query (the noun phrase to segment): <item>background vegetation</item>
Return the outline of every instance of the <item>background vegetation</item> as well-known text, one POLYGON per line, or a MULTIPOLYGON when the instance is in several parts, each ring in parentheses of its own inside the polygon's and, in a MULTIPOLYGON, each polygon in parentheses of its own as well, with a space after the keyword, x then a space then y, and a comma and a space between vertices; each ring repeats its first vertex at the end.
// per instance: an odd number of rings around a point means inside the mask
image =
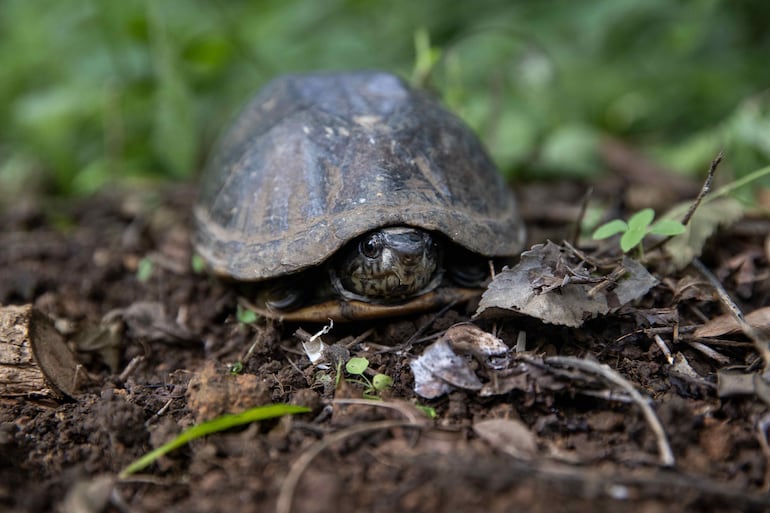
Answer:
POLYGON ((602 170, 596 159, 597 142, 604 133, 622 137, 679 173, 703 172, 718 149, 726 148, 726 168, 740 176, 770 162, 770 3, 759 0, 697 0, 677 2, 666 0, 555 0, 450 2, 443 0, 341 0, 295 1, 177 0, 117 1, 3 0, 0 4, 0 63, 0 198, 13 198, 23 189, 64 195, 90 193, 111 182, 141 179, 193 179, 219 129, 255 89, 278 73, 323 69, 380 68, 394 71, 434 91, 479 130, 503 170, 509 174, 589 176, 602 170))

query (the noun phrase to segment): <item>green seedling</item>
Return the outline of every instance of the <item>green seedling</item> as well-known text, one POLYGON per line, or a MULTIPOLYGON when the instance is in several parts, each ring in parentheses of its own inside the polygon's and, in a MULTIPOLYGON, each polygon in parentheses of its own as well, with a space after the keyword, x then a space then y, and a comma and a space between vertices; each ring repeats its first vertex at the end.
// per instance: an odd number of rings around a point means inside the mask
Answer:
POLYGON ((206 264, 204 260, 201 256, 196 253, 192 255, 191 260, 191 268, 195 274, 202 274, 206 268, 206 264))
POLYGON ((149 280, 153 273, 154 266, 152 260, 148 257, 143 257, 138 263, 136 274, 137 280, 143 283, 149 280))
POLYGON ((421 411, 426 414, 429 418, 434 419, 436 418, 438 414, 437 413, 435 409, 435 408, 425 405, 418 404, 414 405, 421 411))
POLYGON ((390 376, 380 373, 375 374, 371 380, 364 374, 369 366, 369 360, 363 357, 353 357, 348 360, 345 366, 346 373, 359 377, 352 381, 362 384, 365 389, 363 395, 367 398, 377 398, 377 395, 394 383, 390 376))
POLYGON ((147 467, 164 455, 198 438, 227 430, 231 428, 255 422, 287 415, 311 412, 310 408, 302 406, 282 404, 273 404, 252 408, 238 414, 227 414, 191 427, 181 433, 169 442, 146 454, 133 462, 122 470, 119 475, 120 478, 125 478, 147 467))
POLYGON ((256 322, 258 318, 257 313, 252 310, 243 307, 239 304, 237 307, 236 315, 237 321, 241 324, 251 324, 256 322))
POLYGON ((648 208, 640 211, 631 216, 627 222, 620 219, 616 219, 602 225, 595 230, 592 237, 596 240, 605 239, 617 234, 622 234, 620 241, 620 247, 625 254, 637 246, 640 258, 644 258, 642 241, 648 235, 674 236, 685 232, 685 226, 679 221, 668 219, 663 219, 653 223, 655 214, 653 209, 648 208))

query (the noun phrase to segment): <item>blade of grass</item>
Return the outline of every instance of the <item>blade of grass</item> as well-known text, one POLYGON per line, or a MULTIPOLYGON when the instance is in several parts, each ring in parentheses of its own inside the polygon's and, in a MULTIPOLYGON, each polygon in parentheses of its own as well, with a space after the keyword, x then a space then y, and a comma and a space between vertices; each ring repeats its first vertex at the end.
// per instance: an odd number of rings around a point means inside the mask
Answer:
POLYGON ((122 479, 145 468, 167 453, 184 445, 195 439, 245 424, 291 414, 311 412, 310 408, 302 406, 282 404, 273 404, 252 408, 238 414, 227 414, 191 427, 181 433, 177 437, 134 461, 122 470, 118 476, 122 479))

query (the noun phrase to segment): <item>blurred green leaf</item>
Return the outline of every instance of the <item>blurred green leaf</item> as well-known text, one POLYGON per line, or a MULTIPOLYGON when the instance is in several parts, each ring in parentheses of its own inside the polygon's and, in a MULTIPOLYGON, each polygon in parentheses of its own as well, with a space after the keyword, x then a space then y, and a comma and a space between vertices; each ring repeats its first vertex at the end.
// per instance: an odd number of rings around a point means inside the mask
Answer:
POLYGON ((162 456, 198 438, 230 429, 242 425, 287 415, 311 412, 310 408, 302 406, 283 404, 272 404, 250 408, 242 413, 234 414, 226 414, 205 422, 197 424, 182 431, 178 436, 134 461, 120 472, 120 477, 125 478, 149 466, 162 456))
POLYGON ((373 376, 372 381, 372 386, 376 392, 380 392, 393 385, 393 379, 389 376, 385 374, 379 373, 373 376))
POLYGON ((110 182, 140 177, 192 179, 197 173, 221 127, 255 90, 276 74, 323 69, 379 68, 415 76, 477 130, 506 176, 570 176, 590 179, 602 170, 597 148, 605 133, 624 139, 677 172, 702 175, 719 148, 726 151, 725 169, 738 178, 770 161, 770 95, 765 92, 770 79, 770 4, 756 1, 720 2, 705 0, 681 3, 660 0, 516 2, 497 0, 446 3, 440 0, 376 2, 333 0, 322 2, 228 2, 201 0, 126 2, 6 0, 0 3, 0 60, 3 64, 0 97, 0 194, 10 199, 19 186, 63 194, 88 194, 110 182))
POLYGON ((641 229, 630 229, 621 236, 620 242, 620 246, 623 252, 626 253, 632 249, 640 244, 646 234, 646 231, 641 229))
POLYGON ((139 260, 137 269, 136 274, 137 280, 144 283, 148 281, 151 277, 154 271, 154 265, 152 259, 148 257, 145 257, 139 260))
POLYGON ((627 222, 629 231, 646 231, 648 227, 653 221, 655 214, 654 210, 650 208, 645 208, 633 214, 627 222))
POLYGON ((615 219, 600 226, 594 231, 592 238, 596 240, 602 240, 620 233, 624 233, 628 230, 628 226, 626 222, 619 219, 615 219))
POLYGON ((680 235, 686 231, 686 227, 681 222, 673 220, 663 219, 653 224, 649 229, 649 233, 655 235, 670 236, 680 235))
POLYGON ((346 362, 345 367, 346 371, 351 374, 357 375, 361 375, 365 372, 368 367, 369 363, 368 359, 361 357, 352 357, 346 362))
POLYGON ((251 324, 256 322, 258 318, 257 313, 250 309, 244 307, 239 304, 237 306, 236 315, 237 321, 242 324, 251 324))

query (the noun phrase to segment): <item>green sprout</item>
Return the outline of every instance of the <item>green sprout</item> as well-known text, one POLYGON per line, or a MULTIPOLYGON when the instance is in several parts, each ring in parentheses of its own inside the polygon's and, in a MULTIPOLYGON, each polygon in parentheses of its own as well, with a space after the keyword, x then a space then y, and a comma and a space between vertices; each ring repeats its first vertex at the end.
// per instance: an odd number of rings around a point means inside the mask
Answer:
POLYGON ((249 409, 241 413, 235 414, 226 414, 211 420, 193 426, 185 430, 179 435, 167 443, 151 451, 133 462, 122 470, 118 476, 125 478, 149 466, 162 456, 198 438, 246 424, 287 415, 311 412, 310 407, 282 404, 270 404, 249 409))
POLYGON ((152 276, 154 267, 152 259, 149 257, 145 257, 138 261, 136 274, 137 280, 143 283, 147 282, 150 278, 152 276))
POLYGON ((241 324, 251 324, 257 321, 258 317, 257 313, 253 311, 238 304, 236 314, 237 321, 241 324))
POLYGON ((359 377, 354 382, 362 384, 365 388, 363 395, 367 398, 376 398, 377 394, 381 392, 392 385, 393 381, 391 377, 385 374, 379 373, 375 374, 371 380, 366 377, 365 372, 369 366, 369 361, 364 357, 352 357, 346 362, 345 369, 347 373, 359 377))
POLYGON ((204 272, 206 268, 206 263, 202 256, 196 253, 192 255, 191 260, 191 268, 195 274, 200 274, 204 272))
POLYGON ((594 240, 602 240, 621 233, 620 246, 623 252, 627 253, 635 247, 639 248, 640 259, 644 256, 642 241, 648 235, 672 236, 684 233, 686 228, 681 222, 669 219, 663 219, 653 223, 655 215, 654 210, 650 208, 646 208, 632 215, 627 222, 620 219, 613 220, 598 227, 594 232, 592 236, 594 240))
POLYGON ((415 404, 416 408, 426 414, 429 418, 434 419, 438 416, 437 412, 436 412, 435 408, 434 408, 430 406, 419 404, 415 404))

